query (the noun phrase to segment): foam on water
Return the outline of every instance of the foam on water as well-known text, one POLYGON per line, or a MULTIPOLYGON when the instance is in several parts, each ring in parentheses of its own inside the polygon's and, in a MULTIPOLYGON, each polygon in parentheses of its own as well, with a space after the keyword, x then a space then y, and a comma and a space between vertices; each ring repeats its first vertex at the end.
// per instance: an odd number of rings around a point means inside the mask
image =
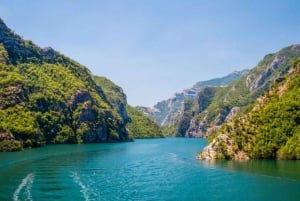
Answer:
POLYGON ((14 201, 18 201, 20 200, 19 198, 21 193, 24 188, 25 188, 25 192, 24 192, 27 196, 25 200, 32 201, 31 190, 34 178, 34 174, 32 173, 28 174, 23 180, 22 178, 22 182, 19 185, 17 189, 15 191, 13 195, 13 199, 14 201))
MULTIPOLYGON (((72 171, 71 174, 71 176, 74 182, 75 183, 80 186, 81 190, 80 192, 81 192, 85 200, 86 201, 91 201, 96 200, 92 198, 91 199, 89 191, 91 191, 90 187, 86 185, 85 185, 80 176, 77 172, 72 171)), ((94 194, 93 192, 90 194, 94 194)))

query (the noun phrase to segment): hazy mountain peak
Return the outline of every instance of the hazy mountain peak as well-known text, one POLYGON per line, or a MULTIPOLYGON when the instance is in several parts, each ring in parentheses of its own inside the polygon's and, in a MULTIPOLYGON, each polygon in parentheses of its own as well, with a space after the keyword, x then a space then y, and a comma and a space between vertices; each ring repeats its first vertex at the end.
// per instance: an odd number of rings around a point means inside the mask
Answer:
POLYGON ((177 92, 170 98, 166 100, 163 100, 159 102, 151 108, 143 107, 138 107, 136 108, 154 119, 158 123, 161 125, 165 125, 171 122, 177 115, 180 111, 185 100, 194 99, 201 90, 206 87, 209 86, 215 87, 220 86, 225 86, 234 80, 246 74, 250 70, 243 70, 239 71, 235 71, 223 77, 211 79, 212 80, 202 81, 198 82, 190 88, 186 88, 181 92, 177 92))

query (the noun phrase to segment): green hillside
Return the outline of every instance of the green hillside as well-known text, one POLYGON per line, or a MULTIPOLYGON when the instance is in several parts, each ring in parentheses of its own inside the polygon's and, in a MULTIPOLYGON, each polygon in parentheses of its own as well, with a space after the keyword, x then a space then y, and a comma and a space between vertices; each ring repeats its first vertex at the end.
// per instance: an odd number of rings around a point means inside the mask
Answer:
POLYGON ((133 138, 152 138, 163 137, 162 133, 157 123, 136 109, 127 104, 126 96, 123 92, 122 88, 118 86, 108 79, 104 77, 94 76, 94 79, 97 84, 102 87, 109 101, 118 112, 121 117, 126 120, 126 128, 131 134, 133 138))
POLYGON ((134 108, 129 105, 126 106, 128 107, 126 107, 131 120, 127 125, 127 127, 134 137, 135 138, 160 138, 164 137, 160 128, 155 121, 151 119, 142 113, 138 111, 134 108))
MULTIPOLYGON (((198 113, 196 112, 190 122, 190 125, 186 133, 193 132, 195 136, 207 136, 214 132, 220 126, 240 110, 254 103, 256 99, 269 89, 271 85, 287 73, 296 58, 300 56, 300 52, 299 45, 292 45, 281 50, 276 53, 267 55, 252 69, 246 74, 240 78, 234 81, 225 87, 219 87, 215 93, 210 103, 206 109, 198 113)), ((200 102, 194 104, 201 104, 201 100, 200 102)))
POLYGON ((299 58, 289 70, 288 74, 277 78, 276 82, 272 85, 271 89, 258 98, 255 103, 240 113, 237 117, 223 125, 209 145, 200 155, 200 158, 206 159, 213 158, 233 158, 237 159, 258 158, 300 159, 300 73, 300 60, 299 58))
MULTIPOLYGON (((126 124, 129 120, 107 99, 113 94, 105 94, 100 85, 96 84, 89 70, 85 67, 52 49, 53 48, 40 48, 30 41, 24 40, 12 31, 0 19, 0 130, 0 151, 9 151, 20 150, 26 147, 34 147, 46 144, 61 143, 87 143, 102 142, 125 141, 131 140, 126 129, 126 124)), ((118 94, 117 90, 114 94, 118 94)))

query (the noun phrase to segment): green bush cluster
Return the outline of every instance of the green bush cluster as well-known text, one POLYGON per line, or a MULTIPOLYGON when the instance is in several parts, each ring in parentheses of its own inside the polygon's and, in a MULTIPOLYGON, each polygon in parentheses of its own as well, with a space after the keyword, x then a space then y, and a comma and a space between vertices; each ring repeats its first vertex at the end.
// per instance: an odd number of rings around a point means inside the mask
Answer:
POLYGON ((11 139, 12 140, 4 140, 0 141, 0 151, 6 151, 4 152, 13 151, 21 151, 23 148, 22 143, 19 141, 11 139))

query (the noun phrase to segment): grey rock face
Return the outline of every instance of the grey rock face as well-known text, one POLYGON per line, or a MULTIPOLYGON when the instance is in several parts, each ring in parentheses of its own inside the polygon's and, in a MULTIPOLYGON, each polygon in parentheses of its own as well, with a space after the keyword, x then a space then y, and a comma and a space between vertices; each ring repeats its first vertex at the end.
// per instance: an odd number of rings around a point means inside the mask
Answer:
POLYGON ((73 110, 77 107, 79 103, 83 103, 87 101, 90 101, 91 103, 95 103, 94 102, 90 94, 87 90, 77 90, 71 97, 69 101, 68 102, 70 106, 71 110, 73 110))
POLYGON ((270 63, 264 71, 264 72, 259 75, 259 76, 249 88, 250 92, 254 91, 256 89, 262 85, 269 76, 271 76, 273 71, 277 69, 284 60, 284 57, 278 54, 277 54, 272 62, 273 63, 270 63))
MULTIPOLYGON (((193 87, 186 89, 179 93, 175 93, 171 98, 159 102, 151 108, 143 107, 137 107, 137 109, 150 117, 152 117, 156 122, 162 126, 170 124, 172 121, 178 117, 178 113, 183 112, 181 111, 184 101, 194 99, 199 96, 197 94, 207 87, 213 87, 226 86, 234 80, 246 74, 249 70, 243 70, 241 71, 236 71, 226 76, 219 78, 212 79, 207 81, 203 81, 196 83, 193 87)), ((198 110, 202 110, 199 107, 198 110)))

